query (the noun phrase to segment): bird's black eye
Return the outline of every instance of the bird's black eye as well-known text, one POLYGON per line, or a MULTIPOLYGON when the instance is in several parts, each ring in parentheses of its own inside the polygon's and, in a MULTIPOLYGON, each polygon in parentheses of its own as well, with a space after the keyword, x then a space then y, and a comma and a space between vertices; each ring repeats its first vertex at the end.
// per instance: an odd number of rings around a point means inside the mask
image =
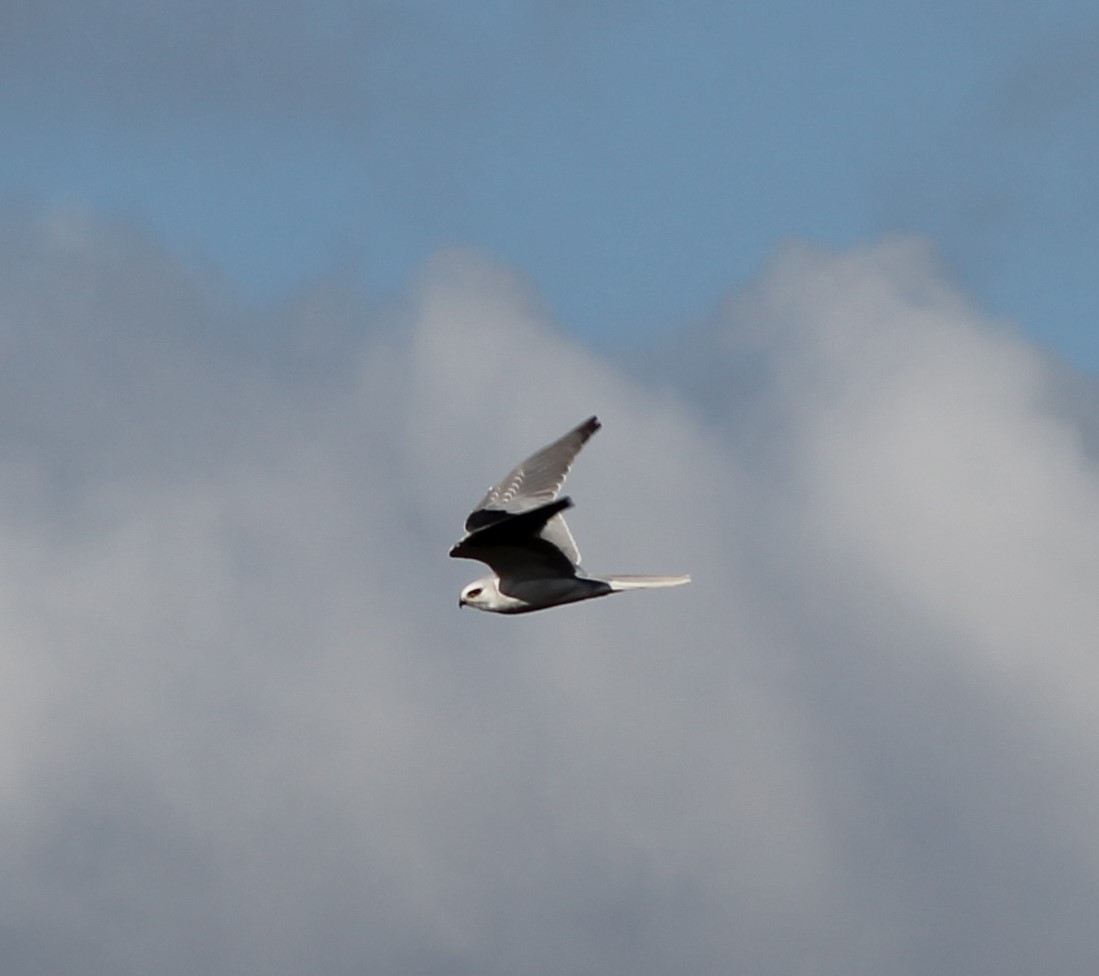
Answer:
POLYGON ((468 591, 467 596, 469 598, 475 598, 479 596, 482 592, 482 587, 478 587, 468 591))

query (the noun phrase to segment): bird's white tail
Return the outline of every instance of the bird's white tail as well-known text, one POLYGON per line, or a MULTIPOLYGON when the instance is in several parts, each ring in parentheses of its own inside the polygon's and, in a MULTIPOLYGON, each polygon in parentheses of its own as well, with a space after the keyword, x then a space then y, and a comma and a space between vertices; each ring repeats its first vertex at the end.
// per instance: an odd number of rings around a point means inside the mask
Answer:
POLYGON ((636 589, 672 587, 682 585, 691 581, 691 577, 687 575, 665 576, 630 575, 605 577, 604 581, 609 585, 612 591, 620 591, 636 589))

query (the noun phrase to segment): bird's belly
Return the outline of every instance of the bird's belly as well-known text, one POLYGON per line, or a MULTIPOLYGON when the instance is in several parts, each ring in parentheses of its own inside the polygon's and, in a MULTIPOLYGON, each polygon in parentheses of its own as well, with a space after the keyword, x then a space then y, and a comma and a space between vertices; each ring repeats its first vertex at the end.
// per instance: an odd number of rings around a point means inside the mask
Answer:
POLYGON ((500 581, 501 594, 514 600, 516 604, 513 609, 509 609, 503 612, 519 613, 527 612, 600 596, 609 591, 609 587, 597 581, 578 578, 549 577, 511 582, 500 581))

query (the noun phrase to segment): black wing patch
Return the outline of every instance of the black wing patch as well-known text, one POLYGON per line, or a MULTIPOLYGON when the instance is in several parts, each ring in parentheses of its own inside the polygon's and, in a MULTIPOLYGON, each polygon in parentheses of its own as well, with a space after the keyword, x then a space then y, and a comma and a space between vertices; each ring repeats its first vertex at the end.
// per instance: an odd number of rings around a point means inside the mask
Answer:
POLYGON ((500 509, 483 508, 475 511, 470 514, 465 523, 466 533, 473 533, 492 525, 516 516, 500 509))
POLYGON ((534 557, 536 561, 562 575, 575 575, 575 568, 571 561, 556 545, 541 537, 540 533, 549 520, 574 504, 569 497, 563 497, 533 510, 517 514, 487 510, 476 511, 470 518, 483 515, 482 524, 451 549, 449 556, 456 558, 467 558, 485 562, 495 569, 498 562, 512 563, 516 549, 534 557))

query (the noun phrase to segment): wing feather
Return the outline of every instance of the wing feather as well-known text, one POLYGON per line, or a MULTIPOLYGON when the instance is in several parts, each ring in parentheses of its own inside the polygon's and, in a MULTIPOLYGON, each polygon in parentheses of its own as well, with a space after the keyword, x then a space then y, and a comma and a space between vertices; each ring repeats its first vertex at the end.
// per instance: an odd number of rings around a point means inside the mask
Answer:
POLYGON ((485 563, 502 579, 516 580, 552 577, 570 578, 576 576, 576 565, 570 557, 545 531, 553 521, 565 525, 559 513, 572 505, 571 499, 565 497, 529 511, 515 514, 509 514, 471 532, 450 550, 450 557, 474 559, 485 563))
POLYGON ((501 518, 503 513, 518 513, 534 509, 554 500, 558 495, 579 451, 601 425, 596 416, 592 416, 562 437, 533 454, 517 466, 501 481, 490 489, 477 505, 466 522, 466 530, 471 532, 501 518))

